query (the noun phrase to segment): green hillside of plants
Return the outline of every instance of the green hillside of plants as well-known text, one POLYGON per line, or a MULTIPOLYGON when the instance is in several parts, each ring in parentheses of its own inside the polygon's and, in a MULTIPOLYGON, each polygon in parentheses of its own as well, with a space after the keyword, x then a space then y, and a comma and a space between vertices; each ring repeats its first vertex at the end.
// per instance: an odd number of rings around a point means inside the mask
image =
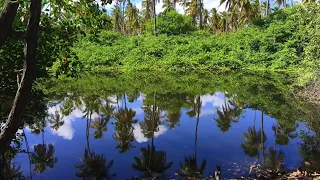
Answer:
MULTIPOLYGON (((190 17, 179 14, 175 11, 171 11, 160 15, 157 20, 158 36, 152 36, 152 21, 146 24, 146 30, 145 34, 134 36, 121 35, 120 33, 109 31, 102 31, 96 34, 88 34, 85 36, 81 36, 78 42, 76 42, 72 50, 76 56, 68 65, 72 72, 76 72, 84 70, 90 70, 99 71, 108 69, 119 70, 158 70, 181 71, 212 69, 254 69, 299 71, 309 69, 312 71, 319 67, 320 52, 320 32, 317 26, 320 22, 320 6, 316 4, 309 4, 305 5, 297 5, 292 8, 288 8, 275 11, 267 17, 253 21, 240 29, 234 32, 211 34, 209 29, 200 31, 193 25, 190 17)), ((61 66, 61 61, 56 61, 52 69, 53 74, 60 74, 61 66)))

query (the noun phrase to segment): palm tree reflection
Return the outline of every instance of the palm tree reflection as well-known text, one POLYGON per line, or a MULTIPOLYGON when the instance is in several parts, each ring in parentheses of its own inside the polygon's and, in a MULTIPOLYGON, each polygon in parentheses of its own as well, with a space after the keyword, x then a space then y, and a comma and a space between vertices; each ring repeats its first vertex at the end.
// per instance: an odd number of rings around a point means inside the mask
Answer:
POLYGON ((58 159, 54 157, 54 152, 55 150, 53 145, 51 144, 48 145, 48 146, 45 144, 39 144, 34 146, 34 152, 31 153, 31 163, 34 164, 35 164, 34 171, 41 173, 43 173, 46 169, 46 167, 53 168, 58 159))
POLYGON ((134 157, 135 161, 132 165, 133 169, 138 171, 143 172, 143 177, 148 178, 154 178, 164 173, 167 169, 171 168, 173 162, 166 163, 166 153, 163 151, 157 151, 154 145, 154 133, 159 131, 159 126, 163 124, 160 110, 157 106, 156 101, 156 93, 153 94, 153 105, 148 105, 143 108, 145 112, 145 116, 144 121, 140 123, 141 129, 144 136, 150 139, 151 137, 151 148, 149 144, 146 148, 141 148, 140 153, 141 151, 140 157, 134 157))
POLYGON ((243 112, 243 108, 244 104, 242 104, 238 103, 233 100, 228 100, 228 103, 225 96, 225 101, 224 106, 223 104, 220 111, 217 107, 216 109, 216 113, 217 111, 218 118, 213 118, 217 123, 217 125, 222 132, 226 132, 230 129, 231 125, 231 123, 235 123, 239 122, 240 118, 240 116, 243 112), (233 105, 233 109, 232 107, 233 105))
POLYGON ((187 156, 185 157, 184 162, 185 163, 180 163, 181 172, 178 173, 179 176, 185 177, 193 179, 199 179, 202 175, 205 169, 206 165, 206 160, 203 160, 200 166, 198 166, 197 161, 197 149, 198 131, 198 127, 200 118, 201 108, 202 103, 201 100, 200 96, 195 97, 195 101, 191 115, 194 111, 196 118, 197 116, 195 135, 194 154, 195 155, 187 156))
POLYGON ((79 177, 86 179, 94 179, 98 180, 103 179, 111 179, 117 175, 115 174, 110 174, 109 172, 113 164, 113 160, 109 161, 107 165, 107 161, 103 154, 101 155, 89 151, 89 149, 85 148, 84 158, 80 158, 80 159, 82 163, 74 166, 80 170, 80 171, 76 173, 76 176, 79 177))
POLYGON ((156 151, 156 150, 155 146, 151 147, 148 144, 147 148, 141 148, 140 153, 141 151, 140 157, 134 157, 136 163, 132 164, 133 169, 144 173, 142 177, 148 178, 155 177, 159 175, 159 174, 163 174, 167 169, 171 168, 173 162, 166 163, 166 153, 163 151, 156 151))
POLYGON ((131 109, 124 108, 126 109, 120 109, 115 115, 115 121, 116 119, 115 125, 116 123, 115 131, 117 131, 113 134, 113 138, 118 142, 118 145, 116 146, 120 151, 122 153, 127 151, 131 148, 135 148, 134 147, 131 143, 134 141, 134 137, 133 130, 134 129, 132 124, 136 123, 139 121, 136 119, 132 119, 135 117, 136 113, 136 112, 131 109))

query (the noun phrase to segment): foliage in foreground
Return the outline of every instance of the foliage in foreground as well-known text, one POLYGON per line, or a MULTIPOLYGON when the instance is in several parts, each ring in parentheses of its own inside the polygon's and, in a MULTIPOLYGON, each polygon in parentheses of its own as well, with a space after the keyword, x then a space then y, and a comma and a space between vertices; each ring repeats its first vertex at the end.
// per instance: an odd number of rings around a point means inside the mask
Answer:
MULTIPOLYGON (((204 31, 198 31, 183 35, 173 35, 181 33, 179 29, 172 28, 170 23, 163 23, 160 19, 159 29, 163 29, 164 32, 173 31, 171 34, 166 33, 156 37, 147 35, 137 36, 123 36, 114 32, 103 31, 96 35, 89 35, 80 38, 79 42, 75 44, 73 51, 79 58, 69 58, 71 62, 77 61, 77 63, 83 65, 83 70, 97 70, 107 68, 113 68, 129 70, 176 70, 211 69, 221 68, 234 69, 246 68, 253 69, 292 70, 296 71, 308 68, 315 69, 319 67, 318 56, 319 42, 320 37, 316 25, 320 23, 320 6, 315 4, 308 4, 306 5, 299 5, 289 8, 276 11, 268 17, 255 21, 247 27, 233 33, 221 35, 211 35, 204 31)), ((51 70, 56 75, 60 74, 59 70, 62 68, 61 61, 57 61, 51 70)), ((74 67, 67 67, 71 69, 74 67)))

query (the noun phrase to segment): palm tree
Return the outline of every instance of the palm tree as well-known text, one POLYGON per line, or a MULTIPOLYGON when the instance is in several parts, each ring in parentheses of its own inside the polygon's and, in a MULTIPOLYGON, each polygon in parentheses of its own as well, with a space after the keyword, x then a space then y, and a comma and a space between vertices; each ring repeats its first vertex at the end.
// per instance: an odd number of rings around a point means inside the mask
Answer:
POLYGON ((203 12, 203 26, 206 28, 208 26, 209 18, 209 11, 206 9, 204 9, 203 12))
POLYGON ((95 118, 91 124, 90 123, 90 128, 92 128, 96 130, 92 133, 94 136, 94 138, 99 139, 103 138, 104 137, 104 133, 102 132, 106 132, 108 130, 107 125, 110 119, 111 118, 106 118, 98 117, 100 118, 95 118))
POLYGON ((76 176, 81 178, 88 179, 93 179, 97 180, 104 179, 111 179, 117 175, 115 174, 110 174, 109 172, 112 166, 114 161, 112 160, 107 163, 107 161, 103 154, 101 155, 91 152, 86 148, 85 149, 84 158, 80 158, 80 159, 82 163, 74 166, 80 170, 80 171, 76 173, 76 176))
POLYGON ((122 13, 121 12, 121 7, 119 5, 115 5, 113 9, 112 10, 112 14, 111 14, 113 18, 114 27, 114 31, 123 33, 125 32, 124 29, 124 18, 122 13))
POLYGON ((136 162, 132 164, 133 169, 144 173, 143 177, 148 178, 150 178, 155 177, 160 174, 162 174, 168 169, 172 167, 173 162, 171 162, 167 163, 166 156, 166 152, 162 151, 156 151, 155 147, 154 146, 150 147, 148 144, 147 148, 141 148, 140 153, 141 151, 140 157, 134 157, 135 161, 136 162))
POLYGON ((54 114, 50 114, 48 118, 48 120, 51 125, 50 127, 56 130, 58 130, 63 124, 64 126, 64 115, 57 110, 56 110, 54 114))
POLYGON ((149 20, 150 19, 151 19, 153 12, 153 4, 152 0, 143 0, 142 3, 142 14, 143 22, 145 22, 149 20))
POLYGON ((187 3, 186 15, 190 16, 191 17, 192 17, 194 25, 195 23, 196 25, 196 20, 198 16, 200 11, 199 8, 197 1, 198 0, 190 0, 192 1, 187 3))
POLYGON ((128 3, 125 14, 126 16, 126 27, 128 34, 135 35, 139 33, 140 24, 139 23, 139 10, 134 6, 130 3, 128 3))
POLYGON ((211 29, 215 35, 216 34, 220 31, 220 15, 218 13, 216 8, 213 8, 211 11, 211 17, 209 19, 210 24, 211 28, 211 29))
POLYGON ((34 152, 31 153, 31 163, 34 164, 35 164, 34 171, 38 171, 39 173, 43 173, 46 169, 46 167, 53 168, 58 159, 54 157, 54 152, 55 150, 53 145, 51 144, 48 145, 48 146, 45 144, 39 144, 34 146, 34 152))
POLYGON ((303 5, 304 4, 309 3, 313 3, 317 1, 315 0, 302 0, 303 5))
POLYGON ((164 9, 163 13, 166 13, 170 11, 174 11, 175 10, 175 6, 174 2, 173 2, 170 0, 164 0, 164 3, 162 7, 164 9))

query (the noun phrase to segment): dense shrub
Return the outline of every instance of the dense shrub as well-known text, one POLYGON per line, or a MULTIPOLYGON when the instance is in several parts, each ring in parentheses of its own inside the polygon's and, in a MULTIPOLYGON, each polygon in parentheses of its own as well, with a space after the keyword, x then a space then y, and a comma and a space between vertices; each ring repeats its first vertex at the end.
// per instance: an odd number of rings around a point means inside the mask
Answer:
MULTIPOLYGON (((176 35, 187 34, 192 32, 196 30, 195 26, 193 25, 192 18, 188 16, 185 16, 174 11, 170 11, 159 15, 160 16, 156 19, 157 23, 157 34, 176 35)), ((153 18, 146 23, 146 31, 149 33, 153 33, 154 29, 154 25, 153 18)))
MULTIPOLYGON (((193 32, 192 26, 189 26, 191 22, 189 18, 174 12, 163 14, 158 18, 158 36, 147 35, 135 36, 123 36, 114 32, 102 31, 93 38, 89 36, 83 37, 74 46, 73 51, 86 69, 113 68, 129 70, 149 70, 153 69, 172 70, 183 70, 226 68, 231 69, 247 68, 254 69, 291 70, 319 69, 320 62, 320 39, 319 30, 317 26, 320 22, 319 16, 320 12, 320 6, 316 4, 310 4, 306 5, 297 5, 292 8, 288 8, 275 11, 272 15, 263 19, 254 22, 248 26, 233 33, 216 35, 211 35, 204 31, 199 31, 193 32)), ((150 32, 153 27, 151 21, 148 25, 150 32)))

